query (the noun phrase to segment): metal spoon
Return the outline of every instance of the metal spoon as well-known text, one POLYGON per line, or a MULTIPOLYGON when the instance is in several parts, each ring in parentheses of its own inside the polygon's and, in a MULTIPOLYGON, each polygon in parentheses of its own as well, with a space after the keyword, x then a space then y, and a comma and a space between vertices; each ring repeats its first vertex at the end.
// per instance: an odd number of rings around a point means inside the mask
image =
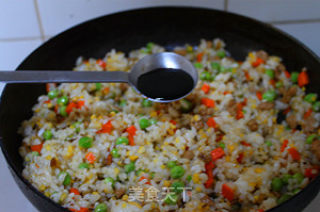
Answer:
MULTIPOLYGON (((171 102, 182 98, 190 93, 195 87, 197 83, 198 77, 197 71, 191 63, 186 59, 178 54, 166 52, 145 56, 135 64, 130 72, 116 71, 66 71, 0 71, 0 82, 11 83, 51 83, 55 82, 60 83, 92 83, 99 82, 103 83, 116 82, 120 82, 129 83, 137 91, 145 97, 153 101, 160 102, 171 102), (181 69, 193 79, 193 85, 190 89, 190 91, 174 99, 158 98, 153 98, 147 95, 138 89, 138 81, 139 77, 156 69, 160 69, 162 68, 174 70, 181 69)), ((160 83, 164 86, 167 86, 165 81, 160 83)), ((179 90, 179 87, 175 88, 179 90)))

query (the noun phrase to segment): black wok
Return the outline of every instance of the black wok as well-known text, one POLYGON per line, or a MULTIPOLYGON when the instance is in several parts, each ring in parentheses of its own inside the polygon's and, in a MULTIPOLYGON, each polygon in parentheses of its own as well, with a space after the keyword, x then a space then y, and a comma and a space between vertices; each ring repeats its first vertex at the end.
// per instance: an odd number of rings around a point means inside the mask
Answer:
MULTIPOLYGON (((272 54, 281 56, 288 70, 299 70, 304 66, 308 67, 311 82, 307 90, 320 94, 320 63, 319 58, 301 43, 284 33, 266 24, 241 16, 220 11, 204 9, 169 7, 151 8, 124 12, 106 16, 84 23, 62 33, 48 41, 28 56, 18 68, 22 70, 43 70, 47 69, 58 70, 67 70, 73 67, 78 56, 91 57, 103 57, 105 53, 113 48, 126 52, 140 47, 151 41, 171 49, 177 45, 190 44, 197 44, 201 38, 211 39, 217 37, 222 38, 227 44, 227 49, 235 59, 243 59, 249 51, 263 49, 272 54)), ((32 114, 31 108, 36 102, 38 96, 45 93, 45 84, 17 84, 6 86, 1 98, 0 109, 0 121, 1 145, 3 153, 8 163, 9 168, 17 184, 29 200, 41 211, 57 212, 62 211, 68 211, 44 196, 22 177, 23 161, 18 152, 22 137, 17 134, 17 130, 23 120, 30 118, 32 114)), ((320 177, 318 177, 301 192, 290 200, 269 211, 280 212, 288 211, 293 212, 303 210, 318 192, 320 187, 320 177)))

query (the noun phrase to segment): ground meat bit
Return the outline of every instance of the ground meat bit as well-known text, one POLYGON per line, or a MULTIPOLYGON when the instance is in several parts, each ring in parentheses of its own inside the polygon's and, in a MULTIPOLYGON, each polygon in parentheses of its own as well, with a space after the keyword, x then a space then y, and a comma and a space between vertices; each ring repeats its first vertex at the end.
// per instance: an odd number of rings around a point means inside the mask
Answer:
POLYGON ((259 104, 257 108, 260 110, 269 110, 274 108, 275 104, 271 102, 263 102, 259 104))
POLYGON ((190 125, 196 129, 197 130, 199 130, 203 128, 204 126, 204 124, 202 120, 198 120, 200 121, 192 121, 190 125))
POLYGON ((126 192, 126 189, 122 188, 118 189, 115 190, 115 194, 116 198, 120 199, 126 192))
POLYGON ((313 153, 313 155, 314 153, 319 160, 320 160, 320 140, 314 140, 311 145, 311 150, 313 153))
POLYGON ((275 71, 275 78, 278 79, 280 78, 281 72, 282 74, 285 70, 286 72, 286 69, 284 65, 280 63, 280 64, 276 66, 275 71))
POLYGON ((205 163, 209 163, 212 159, 210 153, 200 153, 199 155, 199 159, 203 160, 204 162, 205 163))
POLYGON ((192 151, 188 150, 189 151, 185 151, 182 156, 184 158, 191 160, 193 159, 195 155, 194 154, 192 151))
POLYGON ((316 120, 313 116, 309 116, 302 125, 302 128, 305 133, 310 133, 314 131, 317 127, 316 125, 317 121, 316 120))
POLYGON ((50 162, 50 167, 57 167, 57 160, 54 158, 52 158, 50 162))
POLYGON ((298 124, 296 118, 294 114, 292 114, 286 117, 286 121, 291 129, 295 129, 296 128, 298 124))
POLYGON ((265 136, 272 134, 272 130, 273 132, 272 127, 266 126, 262 126, 262 133, 263 137, 267 137, 265 136))
POLYGON ((248 121, 247 124, 248 128, 252 131, 257 131, 259 127, 259 126, 256 120, 254 119, 252 119, 248 121))
POLYGON ((261 50, 257 52, 256 51, 256 56, 262 59, 262 60, 267 61, 269 56, 265 51, 261 50))
POLYGON ((130 86, 126 83, 120 83, 119 87, 123 94, 128 88, 130 86))
POLYGON ((206 40, 207 48, 212 48, 213 45, 212 41, 207 41, 206 40))
POLYGON ((233 98, 232 100, 230 100, 226 107, 227 107, 226 109, 232 116, 236 116, 237 114, 237 107, 236 102, 233 98))
POLYGON ((206 108, 208 107, 201 109, 199 112, 200 115, 203 116, 209 115, 212 116, 214 112, 214 108, 206 108))
POLYGON ((215 205, 214 201, 208 196, 206 195, 200 199, 201 203, 204 203, 205 204, 204 207, 208 206, 209 208, 213 208, 215 205))
POLYGON ((185 56, 187 53, 186 49, 175 49, 174 51, 175 53, 180 55, 185 56))
POLYGON ((110 164, 111 166, 112 161, 112 157, 111 152, 106 159, 105 161, 105 165, 109 166, 110 164))
POLYGON ((281 100, 281 101, 285 103, 289 103, 291 99, 291 98, 295 96, 297 92, 297 87, 295 86, 290 87, 288 90, 282 91, 282 90, 280 91, 284 93, 282 93, 283 95, 283 96, 281 100))

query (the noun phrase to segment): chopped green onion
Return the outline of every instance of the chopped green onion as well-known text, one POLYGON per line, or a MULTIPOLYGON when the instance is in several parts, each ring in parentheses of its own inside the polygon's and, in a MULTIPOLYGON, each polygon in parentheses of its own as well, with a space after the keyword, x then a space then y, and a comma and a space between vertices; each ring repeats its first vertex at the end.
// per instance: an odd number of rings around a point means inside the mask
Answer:
POLYGON ((313 93, 309 93, 311 94, 307 94, 304 98, 305 101, 311 103, 315 102, 317 98, 317 94, 313 93))
POLYGON ((274 77, 274 71, 271 69, 266 69, 265 72, 266 76, 267 74, 272 80, 274 77))
POLYGON ((268 90, 270 91, 266 91, 263 95, 263 99, 269 102, 275 101, 274 100, 276 97, 276 92, 272 90, 268 90))
POLYGON ((299 73, 297 72, 292 72, 291 75, 291 81, 294 83, 296 83, 298 80, 299 73))

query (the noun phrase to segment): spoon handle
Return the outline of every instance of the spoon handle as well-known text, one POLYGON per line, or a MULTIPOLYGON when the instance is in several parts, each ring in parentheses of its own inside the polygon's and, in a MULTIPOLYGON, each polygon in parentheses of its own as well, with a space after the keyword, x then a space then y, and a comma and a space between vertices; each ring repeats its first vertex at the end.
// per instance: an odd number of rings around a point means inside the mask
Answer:
POLYGON ((51 83, 55 82, 60 83, 84 83, 105 82, 128 82, 128 78, 129 74, 128 72, 118 71, 85 71, 0 71, 0 82, 11 83, 51 83))

